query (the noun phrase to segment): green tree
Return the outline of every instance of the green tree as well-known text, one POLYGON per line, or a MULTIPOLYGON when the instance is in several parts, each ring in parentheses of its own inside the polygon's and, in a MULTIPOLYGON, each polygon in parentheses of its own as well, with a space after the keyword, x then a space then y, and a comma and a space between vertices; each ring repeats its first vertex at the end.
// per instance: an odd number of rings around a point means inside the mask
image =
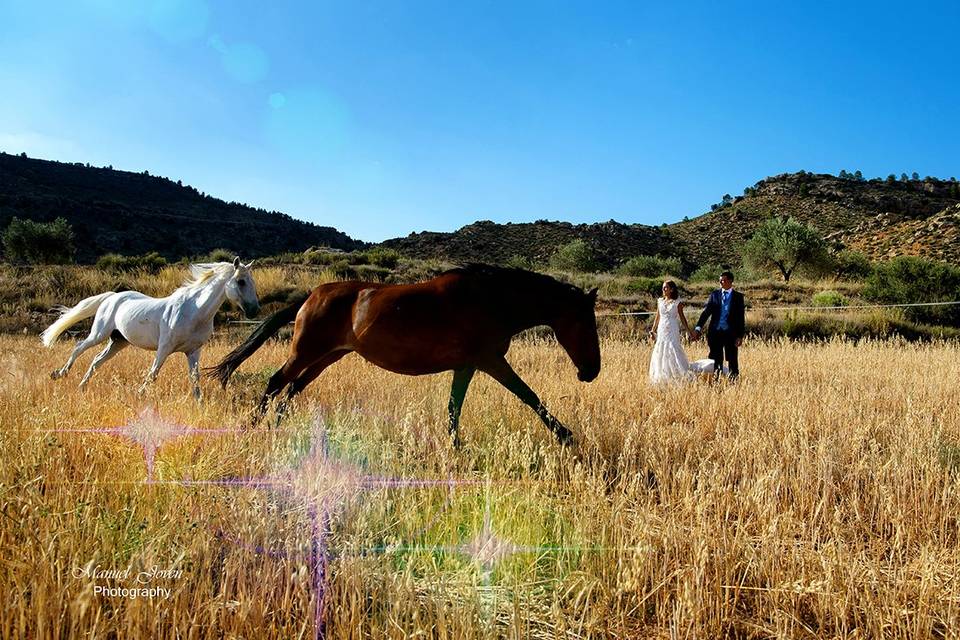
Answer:
POLYGON ((2 240, 7 259, 13 262, 23 262, 33 264, 64 264, 72 261, 75 251, 73 242, 74 236, 72 229, 64 218, 58 218, 52 222, 46 223, 14 217, 3 234, 2 240))
POLYGON ((591 246, 583 240, 578 239, 559 247, 550 259, 550 266, 555 269, 564 271, 587 272, 596 271, 598 266, 595 252, 591 246))
POLYGON ((778 271, 786 283, 798 268, 802 266, 816 268, 829 262, 829 255, 824 241, 817 231, 809 226, 790 218, 775 217, 768 220, 761 225, 743 248, 744 259, 749 267, 767 271, 778 271))

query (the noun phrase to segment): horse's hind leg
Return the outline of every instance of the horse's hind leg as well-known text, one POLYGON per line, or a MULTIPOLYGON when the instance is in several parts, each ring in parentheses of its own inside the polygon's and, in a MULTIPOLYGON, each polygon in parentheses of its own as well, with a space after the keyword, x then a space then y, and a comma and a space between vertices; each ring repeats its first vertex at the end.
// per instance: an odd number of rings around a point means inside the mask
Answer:
POLYGON ((258 422, 264 415, 271 400, 306 369, 307 369, 310 363, 304 361, 304 359, 294 354, 290 356, 283 366, 276 372, 271 377, 256 410, 254 417, 254 424, 258 422))
POLYGON ((112 328, 107 321, 99 317, 95 317, 93 325, 88 336, 79 342, 63 367, 53 371, 50 375, 52 379, 59 379, 66 375, 78 357, 87 350, 102 342, 109 337, 112 328))
POLYGON ((459 449, 461 444, 458 431, 459 420, 463 404, 468 387, 476 370, 474 367, 466 367, 461 369, 455 370, 451 387, 451 393, 448 405, 449 425, 449 433, 452 438, 454 447, 459 449))
POLYGON ((114 331, 108 344, 94 359, 91 363, 86 373, 79 384, 79 388, 84 388, 96 369, 130 344, 120 335, 118 331, 114 331))
POLYGON ((277 425, 279 425, 286 411, 289 402, 314 380, 329 366, 336 362, 347 354, 349 350, 343 350, 330 353, 308 367, 289 384, 286 395, 277 408, 277 425))
POLYGON ((501 358, 484 365, 480 369, 490 375, 518 397, 522 401, 533 409, 548 428, 554 433, 561 444, 573 444, 573 435, 558 419, 551 415, 535 393, 516 373, 505 359, 501 358))
POLYGON ((201 392, 199 383, 200 379, 199 359, 200 359, 200 348, 185 354, 187 359, 188 372, 188 376, 191 382, 193 397, 199 402, 201 399, 201 392))

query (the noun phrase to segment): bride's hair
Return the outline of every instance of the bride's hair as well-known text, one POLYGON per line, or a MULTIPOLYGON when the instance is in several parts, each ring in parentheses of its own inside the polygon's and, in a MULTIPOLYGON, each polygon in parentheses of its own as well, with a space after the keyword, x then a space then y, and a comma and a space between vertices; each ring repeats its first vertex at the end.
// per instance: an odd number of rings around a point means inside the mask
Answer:
POLYGON ((673 280, 664 281, 664 285, 668 287, 668 292, 666 296, 667 299, 676 300, 679 296, 679 292, 678 287, 673 280))

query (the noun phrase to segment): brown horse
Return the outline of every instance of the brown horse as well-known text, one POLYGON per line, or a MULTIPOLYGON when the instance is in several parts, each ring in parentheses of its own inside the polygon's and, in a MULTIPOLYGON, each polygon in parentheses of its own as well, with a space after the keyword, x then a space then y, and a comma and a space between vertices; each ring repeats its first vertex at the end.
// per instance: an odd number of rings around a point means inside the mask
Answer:
POLYGON ((459 447, 458 422, 468 385, 477 369, 487 373, 531 407, 563 444, 572 441, 572 433, 551 414, 505 359, 512 335, 541 324, 549 326, 577 368, 579 380, 589 382, 597 377, 601 363, 595 316, 596 288, 587 293, 576 287, 534 272, 483 265, 466 265, 417 284, 395 285, 352 281, 325 284, 314 289, 305 300, 297 302, 271 316, 257 327, 246 341, 209 372, 225 386, 234 370, 267 340, 295 317, 295 326, 290 354, 283 367, 271 377, 257 411, 261 418, 270 400, 289 384, 286 398, 278 409, 278 422, 287 402, 336 361, 353 350, 380 368, 408 375, 429 374, 454 370, 449 407, 449 429, 455 445, 459 447))

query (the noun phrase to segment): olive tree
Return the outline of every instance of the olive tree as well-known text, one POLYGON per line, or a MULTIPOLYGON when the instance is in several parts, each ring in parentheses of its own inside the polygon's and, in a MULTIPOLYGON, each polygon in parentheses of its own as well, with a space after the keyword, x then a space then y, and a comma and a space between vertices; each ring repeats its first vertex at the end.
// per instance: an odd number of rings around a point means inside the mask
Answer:
POLYGON ((748 266, 755 269, 769 271, 778 271, 786 283, 799 267, 817 267, 826 264, 829 260, 826 244, 818 232, 811 227, 791 218, 774 217, 762 223, 743 247, 744 259, 748 266))

